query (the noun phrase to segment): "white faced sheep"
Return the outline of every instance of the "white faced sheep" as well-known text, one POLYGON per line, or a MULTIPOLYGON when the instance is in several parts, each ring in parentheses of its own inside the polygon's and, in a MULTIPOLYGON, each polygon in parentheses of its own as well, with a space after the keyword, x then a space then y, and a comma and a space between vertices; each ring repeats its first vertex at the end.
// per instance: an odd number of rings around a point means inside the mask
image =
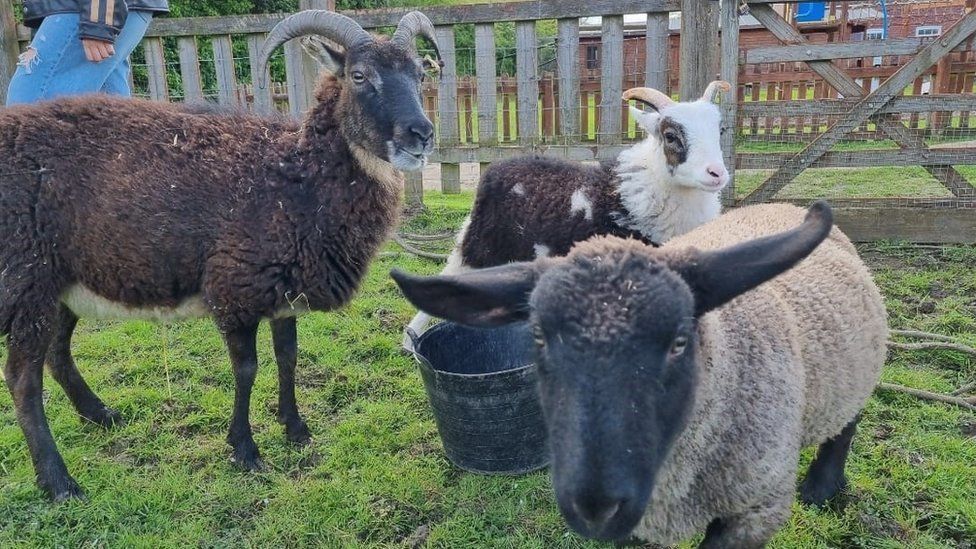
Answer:
MULTIPOLYGON (((729 180, 720 145, 721 113, 713 101, 719 90, 728 91, 729 85, 722 81, 712 82, 698 101, 677 103, 665 94, 651 88, 633 88, 624 93, 624 100, 636 99, 654 109, 647 112, 631 108, 638 124, 648 133, 647 138, 620 153, 615 161, 595 167, 543 156, 525 156, 493 163, 481 178, 473 210, 458 235, 456 245, 443 272, 447 274, 469 268, 481 268, 540 257, 565 255, 574 244, 596 235, 632 236, 657 245, 717 217, 721 211, 720 192, 729 180)), ((421 334, 431 319, 420 311, 409 324, 404 346, 411 349, 410 331, 421 334)))
POLYGON ((668 546, 705 530, 704 547, 761 548, 787 520, 794 495, 800 449, 820 443, 819 451, 800 489, 803 501, 820 504, 845 486, 844 465, 859 413, 876 384, 886 353, 887 324, 882 297, 848 239, 832 226, 831 210, 822 202, 811 207, 804 221, 802 210, 791 205, 762 205, 736 210, 655 250, 635 241, 602 236, 577 245, 568 257, 543 259, 454 275, 423 278, 393 273, 408 299, 429 313, 466 324, 488 327, 528 318, 536 334, 540 398, 550 443, 553 483, 560 510, 573 530, 591 538, 620 539, 629 535, 668 546))
POLYGON ((90 96, 0 111, 0 333, 9 336, 5 375, 36 471, 39 486, 57 501, 83 493, 69 474, 49 430, 42 403, 42 371, 45 360, 83 418, 106 427, 120 418, 89 389, 72 361, 69 340, 78 317, 164 318, 211 316, 226 339, 237 386, 228 439, 237 465, 252 471, 263 467, 249 424, 249 401, 257 366, 255 339, 259 320, 271 319, 280 384, 278 417, 291 441, 306 442, 310 434, 295 405, 296 312, 339 308, 351 298, 377 249, 387 238, 399 215, 402 171, 421 169, 432 149, 434 129, 421 107, 420 89, 423 72, 414 41, 419 35, 434 41, 433 25, 416 11, 403 17, 392 39, 376 39, 347 17, 324 11, 308 11, 289 16, 273 28, 262 50, 262 74, 271 52, 289 39, 319 34, 345 49, 318 48, 330 73, 319 84, 316 104, 301 125, 281 119, 239 113, 215 114, 176 105, 90 96))

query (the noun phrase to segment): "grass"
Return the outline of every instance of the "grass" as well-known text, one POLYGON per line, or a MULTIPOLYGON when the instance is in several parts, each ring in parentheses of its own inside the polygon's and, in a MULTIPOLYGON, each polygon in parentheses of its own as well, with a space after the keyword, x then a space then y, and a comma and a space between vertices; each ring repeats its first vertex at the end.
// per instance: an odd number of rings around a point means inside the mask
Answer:
MULTIPOLYGON (((398 349, 399 331, 413 313, 386 274, 395 265, 419 273, 435 273, 439 265, 405 256, 378 260, 353 304, 340 312, 308 315, 300 321, 299 402, 316 440, 307 449, 289 446, 274 419, 277 383, 268 329, 260 332, 260 368, 252 402, 252 424, 270 472, 244 475, 232 467, 224 437, 232 401, 233 380, 221 340, 208 320, 173 324, 82 322, 74 344, 77 362, 101 397, 124 413, 129 423, 111 432, 80 424, 62 391, 47 377, 45 398, 52 427, 70 468, 87 491, 91 500, 51 506, 34 486, 33 470, 6 391, 0 393, 0 547, 42 546, 99 547, 253 546, 408 547, 418 527, 429 525, 428 547, 600 547, 569 533, 557 511, 546 473, 511 478, 478 476, 459 472, 445 460, 417 369, 398 349)), ((818 510, 795 504, 793 518, 772 543, 773 548, 824 547, 972 547, 976 524, 976 415, 962 410, 894 394, 876 394, 867 407, 850 462, 851 487, 838 508, 818 510)), ((862 248, 886 296, 892 325, 939 331, 976 345, 976 247, 953 247, 935 250, 880 243, 862 248)), ((944 392, 976 377, 974 360, 951 352, 893 354, 883 379, 944 392)), ((447 196, 432 192, 426 197, 430 212, 409 222, 412 229, 431 231, 458 226, 470 204, 471 194, 447 196)))

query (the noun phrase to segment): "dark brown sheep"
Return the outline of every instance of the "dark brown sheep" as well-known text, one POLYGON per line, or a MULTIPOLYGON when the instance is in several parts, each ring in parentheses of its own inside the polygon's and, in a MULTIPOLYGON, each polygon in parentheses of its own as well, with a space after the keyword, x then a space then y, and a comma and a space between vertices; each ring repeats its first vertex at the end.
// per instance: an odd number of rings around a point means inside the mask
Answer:
POLYGON ((285 41, 303 35, 318 34, 345 48, 343 53, 321 43, 317 51, 330 74, 320 81, 316 104, 302 124, 242 113, 208 113, 200 108, 92 96, 0 111, 0 328, 10 347, 5 374, 35 467, 39 486, 57 501, 83 494, 65 467, 46 421, 41 396, 44 358, 83 419, 107 426, 120 420, 88 387, 70 357, 70 337, 79 316, 166 319, 196 316, 212 316, 225 338, 235 375, 236 391, 228 441, 233 448, 233 460, 243 469, 256 470, 263 466, 248 423, 249 399, 257 368, 255 337, 259 320, 271 319, 280 383, 278 417, 291 441, 306 442, 310 434, 295 405, 296 314, 305 310, 333 310, 350 300, 371 260, 397 221, 402 171, 422 168, 433 145, 433 127, 422 110, 419 93, 423 72, 413 41, 419 34, 433 40, 433 26, 419 12, 405 16, 392 40, 375 39, 352 20, 334 13, 309 11, 286 18, 272 32, 264 48, 264 59, 285 41))

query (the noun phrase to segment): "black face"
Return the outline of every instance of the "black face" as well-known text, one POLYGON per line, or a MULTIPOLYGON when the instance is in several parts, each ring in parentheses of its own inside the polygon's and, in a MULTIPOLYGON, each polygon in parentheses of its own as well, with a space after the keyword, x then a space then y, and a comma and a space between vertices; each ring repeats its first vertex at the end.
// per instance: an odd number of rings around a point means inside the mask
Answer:
POLYGON ((586 537, 611 540, 628 536, 643 515, 659 469, 677 435, 683 428, 691 405, 697 377, 694 355, 696 342, 693 298, 686 284, 644 256, 617 263, 578 258, 543 275, 532 296, 538 351, 539 385, 553 459, 552 476, 559 507, 569 526, 586 537), (589 288, 589 297, 581 300, 577 288, 589 288))
POLYGON ((419 59, 410 52, 389 42, 373 42, 349 51, 345 56, 339 76, 344 82, 341 101, 346 103, 350 116, 343 120, 343 129, 347 137, 381 158, 387 159, 399 170, 416 170, 423 167, 434 147, 434 127, 421 106, 421 86, 425 73, 419 59))

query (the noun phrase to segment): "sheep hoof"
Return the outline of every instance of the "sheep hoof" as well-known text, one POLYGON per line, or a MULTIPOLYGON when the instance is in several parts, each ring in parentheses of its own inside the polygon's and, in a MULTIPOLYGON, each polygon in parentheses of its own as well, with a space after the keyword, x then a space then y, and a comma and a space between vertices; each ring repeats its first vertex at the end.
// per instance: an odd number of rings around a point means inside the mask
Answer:
POLYGON ((292 423, 286 424, 286 437, 289 442, 301 445, 308 445, 311 441, 311 434, 305 422, 301 420, 299 420, 292 423))
POLYGON ((235 449, 231 457, 231 462, 238 468, 246 472, 265 472, 267 468, 256 449, 250 450, 235 449))
POLYGON ((86 501, 87 498, 84 492, 74 479, 68 475, 64 475, 58 478, 45 481, 39 480, 39 486, 50 498, 53 502, 58 503, 64 502, 72 500, 86 501))
POLYGON ((847 486, 847 479, 844 475, 828 480, 806 478, 800 487, 800 499, 803 504, 810 506, 822 506, 844 490, 847 486))
POLYGON ((124 418, 120 412, 106 406, 102 406, 92 412, 85 412, 80 414, 83 420, 99 426, 105 429, 122 426, 124 423, 124 418))

